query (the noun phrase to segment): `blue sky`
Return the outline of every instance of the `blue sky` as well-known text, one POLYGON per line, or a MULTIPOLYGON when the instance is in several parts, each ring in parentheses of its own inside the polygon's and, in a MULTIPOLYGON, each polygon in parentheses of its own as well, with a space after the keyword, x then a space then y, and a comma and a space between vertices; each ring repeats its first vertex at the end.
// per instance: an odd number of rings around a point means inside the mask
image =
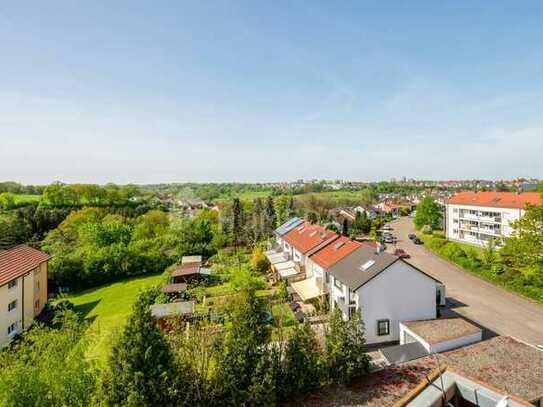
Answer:
POLYGON ((303 178, 338 178, 369 181, 403 176, 424 179, 469 178, 507 178, 543 175, 543 3, 535 1, 412 2, 354 1, 350 2, 250 1, 139 2, 135 1, 43 2, 26 1, 0 5, 0 178, 28 183, 71 182, 270 181, 303 178))

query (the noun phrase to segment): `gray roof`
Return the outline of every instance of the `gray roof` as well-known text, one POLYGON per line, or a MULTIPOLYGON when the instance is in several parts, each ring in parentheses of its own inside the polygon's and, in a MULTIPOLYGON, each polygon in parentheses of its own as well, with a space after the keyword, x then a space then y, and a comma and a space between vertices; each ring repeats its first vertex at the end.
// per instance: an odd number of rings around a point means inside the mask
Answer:
POLYGON ((384 348, 380 350, 383 355, 389 363, 394 364, 398 364, 421 358, 429 355, 428 351, 418 342, 413 342, 407 344, 401 345, 397 345, 384 348))
POLYGON ((150 306, 151 315, 156 318, 162 318, 171 316, 182 315, 190 314, 194 312, 194 302, 190 301, 185 302, 177 302, 162 304, 154 304, 150 306))
POLYGON ((385 252, 378 253, 372 248, 362 246, 341 260, 332 267, 330 271, 333 276, 341 282, 349 287, 353 291, 365 284, 400 259, 396 256, 385 252), (370 262, 375 262, 362 271, 361 267, 370 262))
POLYGON ((275 232, 278 236, 282 236, 284 235, 297 226, 304 222, 303 219, 297 218, 299 217, 295 217, 288 220, 277 228, 275 232))

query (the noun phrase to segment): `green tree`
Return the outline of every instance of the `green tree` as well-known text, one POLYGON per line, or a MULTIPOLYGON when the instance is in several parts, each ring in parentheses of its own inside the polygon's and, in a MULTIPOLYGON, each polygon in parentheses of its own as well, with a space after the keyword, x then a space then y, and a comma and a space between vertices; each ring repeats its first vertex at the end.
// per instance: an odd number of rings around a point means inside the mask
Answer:
POLYGON ((233 242, 235 247, 237 247, 244 242, 244 214, 243 207, 239 198, 234 198, 232 206, 232 213, 233 219, 232 224, 233 242))
MULTIPOLYGON (((259 398, 256 393, 257 385, 262 382, 266 369, 262 369, 266 355, 266 348, 262 345, 269 340, 269 330, 263 324, 261 319, 262 305, 257 298, 253 289, 244 289, 234 297, 228 311, 229 321, 226 327, 227 331, 221 350, 218 356, 217 369, 218 374, 215 378, 215 399, 222 400, 224 404, 234 406, 245 405, 250 398, 259 398)), ((265 388, 259 389, 266 392, 265 388)))
POLYGON ((424 197, 421 201, 417 206, 416 215, 414 220, 415 226, 419 229, 425 225, 429 225, 433 229, 441 229, 442 212, 438 205, 432 197, 424 197))
POLYGON ((296 327, 289 338, 286 347, 283 362, 282 374, 279 376, 280 382, 278 390, 281 399, 285 399, 292 396, 302 394, 318 387, 323 376, 323 366, 322 353, 317 340, 315 332, 308 323, 303 323, 296 327))
POLYGON ((266 237, 270 237, 277 226, 277 218, 274 201, 272 196, 268 196, 266 201, 265 214, 265 225, 264 230, 266 237))
POLYGON ((251 261, 251 265, 254 271, 261 274, 265 274, 269 270, 270 264, 265 255, 262 245, 257 245, 254 249, 252 254, 251 261))
POLYGON ((4 193, 0 193, 0 208, 6 210, 11 209, 15 207, 15 196, 13 193, 7 192, 2 192, 4 193))
POLYGON ((253 235, 256 241, 258 241, 265 237, 264 224, 265 216, 264 209, 261 198, 255 198, 253 208, 252 223, 252 227, 253 235))
POLYGON ((275 211, 277 214, 277 220, 279 224, 283 223, 288 219, 287 214, 287 209, 289 202, 289 200, 287 196, 282 195, 278 197, 275 201, 275 211))
POLYGON ((85 355, 89 345, 89 337, 85 335, 86 326, 82 325, 75 314, 70 311, 65 311, 57 317, 55 327, 34 326, 31 330, 26 331, 22 339, 4 351, 0 353, 0 406, 81 406, 92 405, 92 399, 95 393, 97 378, 97 370, 85 355))
POLYGON ((175 401, 172 392, 175 375, 175 369, 174 358, 167 340, 154 321, 149 308, 156 297, 156 292, 150 291, 145 291, 140 294, 133 307, 132 312, 122 333, 113 346, 107 369, 104 374, 102 389, 103 402, 107 405, 130 405, 134 406, 173 405, 175 401))
POLYGON ((359 311, 355 312, 348 321, 344 321, 338 308, 331 313, 330 317, 328 330, 325 335, 325 350, 327 370, 330 380, 341 383, 347 383, 356 377, 364 375, 369 372, 369 358, 365 351, 365 342, 364 335, 365 331, 363 321, 359 311))
POLYGON ((509 238, 505 239, 504 247, 500 250, 500 255, 505 265, 514 272, 521 273, 527 280, 540 286, 543 286, 543 205, 528 205, 525 213, 523 217, 513 223, 513 233, 509 238))

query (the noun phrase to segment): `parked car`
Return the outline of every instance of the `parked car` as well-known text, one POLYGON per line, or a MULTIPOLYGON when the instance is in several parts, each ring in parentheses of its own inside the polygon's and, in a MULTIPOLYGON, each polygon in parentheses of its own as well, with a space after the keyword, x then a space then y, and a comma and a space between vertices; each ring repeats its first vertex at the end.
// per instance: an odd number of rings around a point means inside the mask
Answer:
POLYGON ((424 244, 422 240, 421 240, 417 237, 416 236, 413 240, 413 244, 414 243, 418 245, 420 245, 424 244))
POLYGON ((392 230, 392 228, 389 224, 385 224, 382 228, 384 230, 392 230))
POLYGON ((395 242, 395 238, 391 235, 388 235, 384 236, 384 242, 387 243, 393 243, 395 242))
POLYGON ((395 255, 401 258, 406 258, 404 259, 410 258, 410 255, 402 249, 396 249, 394 253, 394 255, 395 255))
POLYGON ((412 233, 407 235, 409 236, 407 237, 411 240, 414 240, 416 237, 416 235, 412 233))

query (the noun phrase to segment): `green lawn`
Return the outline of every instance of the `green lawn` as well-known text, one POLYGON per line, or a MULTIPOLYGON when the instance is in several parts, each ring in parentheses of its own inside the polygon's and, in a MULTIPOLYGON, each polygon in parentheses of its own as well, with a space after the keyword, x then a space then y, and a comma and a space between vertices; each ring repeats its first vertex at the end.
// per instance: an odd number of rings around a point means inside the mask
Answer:
POLYGON ((98 359, 103 361, 107 356, 111 340, 112 334, 120 330, 126 321, 131 311, 131 308, 139 291, 143 288, 150 287, 161 282, 163 278, 161 274, 131 278, 103 286, 75 293, 65 297, 76 306, 75 310, 79 313, 91 323, 87 333, 96 336, 96 342, 89 352, 89 357, 98 359))
POLYGON ((39 195, 21 194, 16 194, 15 196, 14 194, 15 204, 17 205, 21 205, 27 203, 39 202, 43 196, 39 195))
POLYGON ((482 279, 511 291, 539 302, 543 304, 543 288, 526 281, 521 274, 508 272, 507 271, 498 273, 493 271, 492 267, 485 264, 483 260, 483 249, 475 246, 446 240, 442 234, 430 235, 426 235, 419 233, 418 235, 424 243, 426 248, 440 256, 482 279))
POLYGON ((295 326, 298 322, 295 317, 294 314, 287 303, 279 303, 281 304, 276 304, 272 306, 272 314, 275 320, 277 321, 282 319, 284 327, 295 326))

